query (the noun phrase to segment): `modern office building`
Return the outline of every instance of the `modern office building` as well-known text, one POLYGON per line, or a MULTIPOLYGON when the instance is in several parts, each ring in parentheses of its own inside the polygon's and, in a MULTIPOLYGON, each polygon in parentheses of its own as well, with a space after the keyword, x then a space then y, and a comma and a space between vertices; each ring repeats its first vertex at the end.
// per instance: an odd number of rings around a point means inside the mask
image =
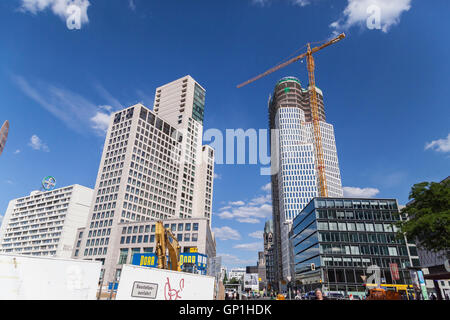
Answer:
POLYGON ((294 259, 295 279, 295 285, 303 291, 309 291, 319 287, 326 292, 340 292, 345 294, 364 295, 365 289, 372 283, 409 286, 409 290, 413 290, 411 278, 411 267, 416 267, 420 265, 415 244, 397 238, 396 229, 393 224, 400 219, 405 218, 400 216, 396 199, 360 199, 338 198, 314 198, 294 220, 291 235, 294 259), (379 280, 370 281, 373 274, 377 280, 374 268, 369 266, 379 266, 379 280))
POLYGON ((5 147, 9 131, 9 121, 5 121, 0 130, 0 155, 2 154, 5 147))
MULTIPOLYGON (((271 130, 272 152, 272 192, 275 256, 275 277, 279 283, 284 283, 288 278, 293 276, 292 264, 289 246, 289 233, 291 229, 293 220, 309 202, 313 198, 318 196, 318 171, 316 165, 314 132, 310 102, 310 91, 303 88, 299 80, 293 77, 281 78, 275 87, 273 94, 269 100, 269 124, 271 129, 275 129, 276 137, 271 130)), ((343 197, 343 192, 333 126, 326 122, 322 91, 316 87, 319 109, 319 123, 324 157, 325 173, 328 196, 333 197, 343 197)))
POLYGON ((238 281, 242 280, 246 272, 246 268, 234 268, 230 270, 228 274, 228 278, 229 280, 233 279, 240 280, 238 281))
MULTIPOLYGON (((154 112, 140 104, 116 112, 112 115, 105 142, 95 186, 95 198, 90 211, 89 220, 80 240, 80 245, 77 249, 79 258, 102 261, 105 267, 103 271, 106 281, 114 281, 117 270, 109 267, 117 264, 118 245, 122 236, 118 224, 158 220, 206 218, 210 225, 211 219, 214 167, 214 151, 211 147, 202 145, 203 119, 199 115, 198 105, 200 86, 188 75, 156 90, 154 112)), ((204 89, 202 98, 204 103, 204 89)))
POLYGON ((5 253, 38 256, 49 256, 63 258, 72 257, 73 243, 77 233, 77 229, 86 225, 93 195, 93 189, 78 185, 73 185, 45 192, 35 191, 28 196, 16 199, 10 201, 0 229, 0 252, 5 253))
MULTIPOLYGON (((115 281, 119 281, 123 265, 133 263, 133 255, 143 253, 156 253, 155 225, 154 221, 144 220, 146 221, 118 223, 112 226, 111 234, 117 234, 118 236, 114 238, 114 243, 108 243, 108 251, 111 257, 105 261, 104 270, 114 270, 114 278, 104 278, 102 272, 102 280, 104 279, 104 283, 115 281)), ((193 218, 191 219, 172 219, 164 220, 164 227, 170 230, 176 237, 180 245, 180 253, 186 253, 196 252, 207 255, 208 259, 216 256, 216 244, 207 218, 193 218)), ((82 241, 86 228, 78 229, 76 240, 74 244, 73 258, 79 258, 82 252, 82 241)), ((88 251, 85 256, 92 256, 96 246, 105 246, 101 239, 97 238, 93 244, 89 243, 86 247, 88 251)), ((213 265, 206 261, 208 274, 213 265)))

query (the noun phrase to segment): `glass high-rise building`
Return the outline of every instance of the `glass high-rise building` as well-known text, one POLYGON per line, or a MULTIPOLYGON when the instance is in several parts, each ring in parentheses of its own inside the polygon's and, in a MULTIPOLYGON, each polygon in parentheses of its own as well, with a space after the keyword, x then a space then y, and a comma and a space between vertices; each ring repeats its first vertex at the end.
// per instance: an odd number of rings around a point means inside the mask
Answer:
POLYGON ((410 267, 419 267, 420 263, 415 244, 397 236, 397 230, 394 223, 403 218, 399 213, 398 205, 396 199, 361 199, 339 198, 314 198, 293 221, 293 228, 291 234, 291 243, 294 259, 295 285, 305 293, 320 287, 325 292, 339 292, 343 294, 365 295, 366 288, 378 286, 396 287, 401 291, 413 291, 410 267))
MULTIPOLYGON (((309 89, 303 88, 299 80, 294 77, 285 77, 278 82, 269 101, 269 124, 271 129, 272 153, 272 192, 275 254, 275 277, 278 282, 283 282, 293 276, 291 251, 289 247, 289 234, 293 220, 309 202, 313 198, 318 196, 318 173, 315 155, 315 145, 309 89)), ((322 91, 316 87, 319 110, 319 120, 324 156, 325 174, 327 182, 327 189, 329 197, 342 197, 343 193, 333 126, 326 122, 322 91)))

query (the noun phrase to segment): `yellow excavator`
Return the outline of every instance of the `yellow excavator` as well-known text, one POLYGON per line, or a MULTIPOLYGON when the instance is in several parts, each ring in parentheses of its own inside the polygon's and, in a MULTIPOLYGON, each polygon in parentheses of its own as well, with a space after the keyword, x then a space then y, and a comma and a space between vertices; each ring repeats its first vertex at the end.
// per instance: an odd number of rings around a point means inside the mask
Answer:
POLYGON ((165 228, 162 221, 157 221, 155 230, 156 246, 156 252, 158 259, 158 268, 161 269, 177 271, 182 271, 179 263, 180 250, 180 246, 176 238, 170 230, 165 228), (167 259, 166 251, 168 250, 169 254, 169 259, 167 259))

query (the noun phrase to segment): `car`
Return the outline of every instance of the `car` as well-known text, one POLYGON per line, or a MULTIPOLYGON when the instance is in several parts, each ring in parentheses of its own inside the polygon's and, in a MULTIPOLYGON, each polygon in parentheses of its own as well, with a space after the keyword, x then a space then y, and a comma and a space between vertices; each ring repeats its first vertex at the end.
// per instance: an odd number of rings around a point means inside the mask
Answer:
POLYGON ((315 300, 316 298, 315 292, 313 291, 309 291, 311 292, 307 292, 304 296, 304 299, 311 300, 315 300))
POLYGON ((330 292, 326 295, 327 299, 332 300, 344 300, 346 299, 344 295, 342 293, 334 292, 330 292))

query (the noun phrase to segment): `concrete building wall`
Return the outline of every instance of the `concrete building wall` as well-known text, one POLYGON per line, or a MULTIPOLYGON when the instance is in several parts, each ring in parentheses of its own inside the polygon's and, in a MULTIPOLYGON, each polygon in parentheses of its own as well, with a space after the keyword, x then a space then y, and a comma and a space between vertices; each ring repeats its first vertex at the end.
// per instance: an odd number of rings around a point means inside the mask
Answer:
POLYGON ((49 256, 67 258, 71 256, 73 243, 76 236, 77 229, 85 225, 88 218, 89 209, 92 202, 93 189, 78 185, 75 185, 44 192, 34 191, 29 196, 12 200, 10 202, 0 230, 0 252, 6 253, 39 256, 49 256))
MULTIPOLYGON (((154 112, 140 104, 118 111, 112 115, 105 142, 96 182, 95 195, 86 228, 82 234, 79 247, 75 248, 80 259, 98 260, 103 262, 105 278, 109 281, 115 277, 115 271, 109 267, 115 263, 120 246, 117 239, 121 238, 117 224, 155 220, 207 218, 210 224, 212 209, 212 198, 214 167, 214 152, 209 146, 202 146, 203 120, 198 114, 199 100, 204 101, 204 89, 188 76, 156 89, 154 112), (206 162, 201 162, 206 153, 206 162)), ((215 242, 211 232, 209 243, 215 242)), ((212 251, 213 244, 207 251, 212 251)))

